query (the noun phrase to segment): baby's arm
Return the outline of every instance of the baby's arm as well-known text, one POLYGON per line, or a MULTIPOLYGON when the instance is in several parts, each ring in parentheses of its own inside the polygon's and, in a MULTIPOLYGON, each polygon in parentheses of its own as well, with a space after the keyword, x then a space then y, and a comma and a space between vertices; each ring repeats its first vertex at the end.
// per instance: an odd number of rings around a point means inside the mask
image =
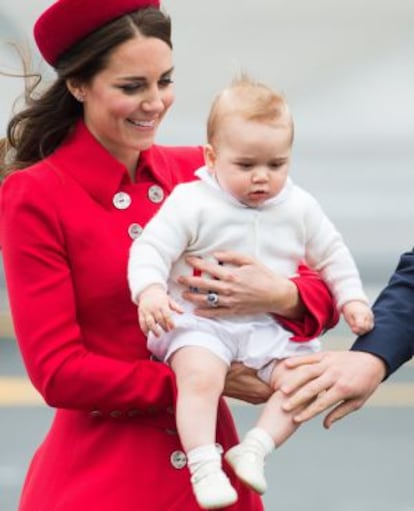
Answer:
POLYGON ((352 300, 344 304, 342 308, 342 312, 345 320, 351 328, 352 332, 358 335, 362 335, 368 332, 373 329, 374 323, 374 316, 372 311, 368 304, 364 302, 356 300, 352 300))
POLYGON ((139 297, 138 308, 138 315, 140 327, 145 334, 151 332, 158 337, 162 328, 166 333, 174 328, 174 323, 171 316, 172 311, 182 313, 183 309, 173 300, 169 296, 163 286, 158 284, 154 284, 145 288, 139 297))
POLYGON ((308 223, 309 237, 307 244, 307 260, 311 267, 318 271, 329 287, 336 301, 338 309, 343 313, 345 320, 355 334, 361 335, 372 330, 374 323, 373 314, 368 304, 368 299, 364 291, 357 266, 349 249, 346 245, 341 234, 337 230, 334 225, 324 213, 318 203, 313 198, 313 207, 309 208, 306 218, 308 223))

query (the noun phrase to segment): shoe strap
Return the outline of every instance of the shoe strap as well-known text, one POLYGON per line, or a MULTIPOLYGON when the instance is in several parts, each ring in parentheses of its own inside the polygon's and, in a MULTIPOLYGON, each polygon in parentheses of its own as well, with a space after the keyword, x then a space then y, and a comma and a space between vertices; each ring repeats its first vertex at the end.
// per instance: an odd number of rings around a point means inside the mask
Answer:
POLYGON ((223 476, 226 477, 219 464, 215 462, 209 462, 199 467, 195 473, 191 477, 191 483, 197 483, 202 480, 212 475, 215 475, 219 477, 223 476))

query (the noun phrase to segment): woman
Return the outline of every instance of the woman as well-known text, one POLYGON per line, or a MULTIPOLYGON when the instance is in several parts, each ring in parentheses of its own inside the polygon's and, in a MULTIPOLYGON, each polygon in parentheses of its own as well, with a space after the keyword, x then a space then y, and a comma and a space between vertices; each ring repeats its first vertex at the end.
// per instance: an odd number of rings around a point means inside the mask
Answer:
MULTIPOLYGON (((199 509, 192 494, 184 457, 176 433, 174 416, 175 384, 170 368, 150 359, 143 334, 138 327, 135 305, 130 301, 126 277, 126 266, 130 243, 177 183, 194 179, 192 171, 202 163, 201 148, 169 148, 153 145, 157 128, 173 102, 172 79, 173 68, 169 19, 159 9, 158 0, 83 0, 81 11, 77 0, 58 0, 39 18, 35 26, 35 38, 41 54, 57 71, 56 81, 8 124, 9 174, 2 186, 2 245, 7 284, 16 335, 29 376, 48 404, 58 409, 50 430, 33 458, 22 494, 19 511, 72 511, 76 509, 115 511, 194 511, 199 509)), ((195 273, 203 271, 218 279, 214 282, 195 276, 183 276, 189 286, 197 286, 200 293, 185 293, 205 316, 262 311, 269 311, 286 316, 285 324, 294 330, 297 340, 315 335, 337 320, 331 299, 320 279, 301 268, 302 276, 290 281, 273 274, 252 260, 233 253, 223 255, 223 260, 237 266, 232 270, 194 260, 195 273), (208 308, 205 292, 209 289, 219 294, 219 308, 208 308)), ((269 391, 255 382, 254 375, 236 366, 228 378, 227 394, 259 403, 269 391)), ((217 442, 227 449, 238 441, 228 408, 222 401, 219 412, 217 442)), ((260 499, 234 481, 240 499, 228 509, 243 511, 262 510, 260 499)))

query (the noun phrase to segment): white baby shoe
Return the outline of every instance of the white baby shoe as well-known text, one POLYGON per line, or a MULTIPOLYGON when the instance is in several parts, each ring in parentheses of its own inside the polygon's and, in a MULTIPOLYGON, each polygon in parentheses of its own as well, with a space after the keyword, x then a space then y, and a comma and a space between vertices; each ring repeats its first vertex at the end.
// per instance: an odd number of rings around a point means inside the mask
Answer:
POLYGON ((199 505, 203 509, 216 509, 228 506, 236 502, 238 497, 236 492, 225 473, 219 468, 212 470, 212 467, 206 466, 201 468, 191 477, 191 481, 196 499, 199 505))
POLYGON ((264 463, 265 457, 261 450, 252 445, 245 445, 241 443, 228 450, 225 455, 225 459, 230 465, 240 480, 253 490, 262 495, 267 489, 267 485, 264 474, 264 463))

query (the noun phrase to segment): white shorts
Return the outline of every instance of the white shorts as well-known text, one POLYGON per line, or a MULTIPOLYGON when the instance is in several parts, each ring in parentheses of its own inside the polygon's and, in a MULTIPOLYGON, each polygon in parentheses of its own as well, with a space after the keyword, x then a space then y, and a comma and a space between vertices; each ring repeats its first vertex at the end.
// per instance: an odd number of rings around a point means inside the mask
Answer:
POLYGON ((258 370, 258 376, 268 383, 274 366, 274 362, 288 357, 313 353, 320 350, 320 341, 316 339, 300 343, 291 341, 292 333, 286 330, 274 320, 271 316, 261 315, 259 320, 246 322, 226 320, 227 319, 214 320, 198 317, 191 314, 186 313, 174 316, 175 327, 171 332, 163 333, 159 338, 150 333, 148 337, 148 348, 159 360, 168 361, 172 354, 179 349, 186 346, 200 346, 208 349, 221 359, 229 366, 235 360, 241 362, 248 367, 258 370))

